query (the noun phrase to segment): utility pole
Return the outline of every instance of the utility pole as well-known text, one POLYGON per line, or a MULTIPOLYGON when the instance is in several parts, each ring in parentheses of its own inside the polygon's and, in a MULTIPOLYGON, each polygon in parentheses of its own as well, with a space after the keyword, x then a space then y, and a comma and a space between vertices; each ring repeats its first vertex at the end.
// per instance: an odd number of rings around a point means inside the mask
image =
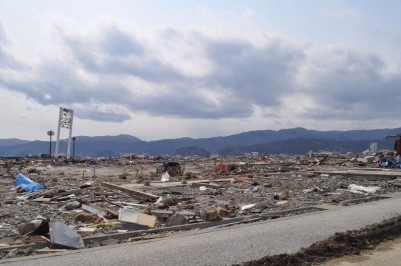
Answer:
POLYGON ((73 149, 73 155, 72 155, 74 159, 75 157, 75 145, 76 137, 74 137, 76 136, 72 137, 73 149))
POLYGON ((52 155, 52 137, 55 133, 54 131, 50 130, 48 132, 47 130, 47 135, 50 136, 49 147, 50 145, 49 151, 49 155, 51 161, 52 155))

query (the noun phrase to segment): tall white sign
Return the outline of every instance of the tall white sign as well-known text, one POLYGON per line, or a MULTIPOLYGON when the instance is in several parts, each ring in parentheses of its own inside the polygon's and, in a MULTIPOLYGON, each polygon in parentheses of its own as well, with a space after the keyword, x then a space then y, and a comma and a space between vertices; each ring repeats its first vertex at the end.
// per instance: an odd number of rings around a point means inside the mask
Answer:
POLYGON ((71 150, 72 135, 73 115, 73 111, 74 110, 61 107, 60 108, 59 117, 57 135, 56 149, 55 154, 55 158, 57 158, 59 153, 59 146, 60 132, 61 128, 64 128, 69 129, 69 135, 67 153, 67 158, 70 158, 71 150))

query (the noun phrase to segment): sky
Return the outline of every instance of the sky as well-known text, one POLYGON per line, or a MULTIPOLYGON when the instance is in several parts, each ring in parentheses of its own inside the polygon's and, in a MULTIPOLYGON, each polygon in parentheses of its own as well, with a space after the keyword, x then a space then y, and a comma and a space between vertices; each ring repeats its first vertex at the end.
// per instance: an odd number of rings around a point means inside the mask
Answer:
MULTIPOLYGON (((47 130, 57 131, 59 107, 74 109, 73 136, 95 136, 129 134, 146 141, 183 137, 200 138, 229 135, 254 130, 275 130, 299 127, 318 130, 340 130, 394 128, 400 127, 401 77, 401 0, 229 0, 192 1, 176 0, 163 1, 107 0, 64 1, 58 0, 0 0, 0 139, 13 138, 28 140, 48 140, 47 130)), ((61 138, 68 137, 68 130, 61 129, 61 138)))

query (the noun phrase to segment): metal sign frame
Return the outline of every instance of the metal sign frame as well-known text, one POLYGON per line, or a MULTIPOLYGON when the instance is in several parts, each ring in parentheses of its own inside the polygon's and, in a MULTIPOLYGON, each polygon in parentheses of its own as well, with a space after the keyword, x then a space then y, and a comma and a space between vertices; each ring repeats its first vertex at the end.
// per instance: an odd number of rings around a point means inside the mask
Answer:
POLYGON ((74 111, 71 109, 60 107, 59 116, 58 126, 57 135, 56 149, 55 154, 55 158, 57 158, 59 153, 59 144, 60 134, 61 128, 64 128, 69 129, 69 135, 67 153, 67 158, 70 158, 71 151, 72 133, 73 121, 73 117, 74 111))

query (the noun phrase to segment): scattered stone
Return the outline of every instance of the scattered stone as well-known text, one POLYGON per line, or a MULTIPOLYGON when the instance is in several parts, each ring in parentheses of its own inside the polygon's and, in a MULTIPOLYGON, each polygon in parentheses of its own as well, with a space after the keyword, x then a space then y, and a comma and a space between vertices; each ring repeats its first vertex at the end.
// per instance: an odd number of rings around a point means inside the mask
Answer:
POLYGON ((80 249, 84 248, 84 243, 82 237, 74 230, 70 227, 63 223, 59 221, 54 221, 49 223, 50 231, 51 248, 61 248, 76 249, 80 249))
POLYGON ((217 213, 220 218, 228 218, 232 217, 232 213, 229 211, 223 208, 219 207, 215 210, 217 210, 217 213))
POLYGON ((39 220, 33 220, 30 222, 25 223, 21 224, 17 227, 17 229, 20 235, 24 235, 32 232, 36 230, 42 224, 43 220, 37 219, 39 220))
POLYGON ((75 209, 80 208, 82 204, 80 202, 76 201, 73 201, 66 203, 65 208, 67 210, 71 210, 75 209))
POLYGON ((103 240, 100 242, 100 246, 113 245, 120 244, 121 242, 121 240, 119 239, 107 238, 109 239, 103 240))
POLYGON ((5 257, 3 258, 6 259, 15 258, 17 255, 16 251, 18 250, 16 249, 9 251, 5 257))
POLYGON ((82 214, 82 213, 75 216, 75 221, 85 223, 99 222, 103 219, 95 215, 89 214, 82 214))
POLYGON ((176 214, 172 215, 165 225, 165 227, 175 226, 180 225, 188 224, 189 223, 187 219, 186 219, 184 215, 178 213, 174 213, 176 214))
POLYGON ((219 217, 217 209, 209 209, 204 212, 204 219, 207 221, 216 221, 221 220, 220 215, 219 217))
POLYGON ((170 197, 168 198, 164 199, 160 202, 165 206, 176 206, 178 203, 178 199, 174 197, 170 197))

